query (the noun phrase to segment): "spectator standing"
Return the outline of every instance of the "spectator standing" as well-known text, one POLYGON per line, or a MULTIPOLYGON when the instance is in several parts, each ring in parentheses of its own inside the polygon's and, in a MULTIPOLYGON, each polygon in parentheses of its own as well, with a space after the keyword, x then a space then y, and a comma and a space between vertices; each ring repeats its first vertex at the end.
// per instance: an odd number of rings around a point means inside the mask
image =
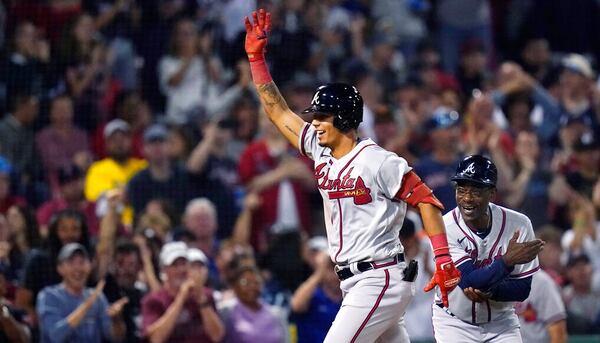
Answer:
POLYGON ((264 136, 250 144, 241 155, 239 165, 240 179, 251 192, 258 192, 264 205, 254 211, 250 241, 256 252, 264 252, 267 247, 267 237, 271 228, 278 228, 284 230, 292 228, 300 228, 304 231, 308 231, 310 220, 308 210, 308 203, 309 189, 314 187, 315 181, 306 161, 301 157, 296 149, 292 149, 285 137, 281 135, 275 126, 265 116, 261 116, 261 125, 264 136))
POLYGON ((549 225, 547 225, 540 228, 536 228, 536 236, 546 243, 543 250, 538 255, 540 263, 540 268, 548 274, 558 286, 562 287, 565 283, 564 274, 564 263, 560 262, 563 256, 563 251, 561 245, 561 237, 563 233, 556 227, 549 225))
POLYGON ((315 258, 315 262, 313 274, 296 289, 292 297, 290 302, 293 319, 297 327, 298 343, 323 342, 340 308, 342 300, 342 293, 339 287, 340 280, 335 273, 333 268, 333 264, 327 253, 327 241, 320 249, 315 258))
POLYGON ((490 56, 492 48, 492 43, 490 17, 490 2, 487 0, 471 0, 461 1, 444 0, 436 2, 436 18, 438 21, 438 32, 443 66, 445 71, 454 75, 459 59, 459 49, 467 40, 476 39, 480 40, 485 48, 486 54, 490 56))
MULTIPOLYGON (((153 113, 149 106, 148 102, 137 92, 133 91, 126 91, 120 93, 115 99, 113 111, 117 119, 122 119, 130 125, 132 140, 132 156, 139 158, 143 158, 143 135, 145 131, 152 123, 152 119, 153 113)), ((107 157, 106 144, 104 136, 104 129, 108 123, 108 120, 96 129, 91 145, 94 155, 99 159, 107 157)))
POLYGON ((578 255, 570 258, 566 266, 566 274, 570 284, 564 288, 562 294, 566 307, 568 319, 568 331, 574 334, 586 334, 597 333, 600 328, 600 292, 593 290, 592 285, 593 268, 588 255, 578 255))
MULTIPOLYGON (((11 164, 17 176, 18 185, 22 188, 27 186, 38 180, 41 172, 39 155, 35 143, 35 137, 32 127, 38 115, 39 107, 38 97, 26 94, 15 95, 14 102, 14 106, 12 114, 4 117, 0 123, 0 155, 4 156, 11 164)), ((33 194, 28 194, 38 201, 33 194)))
POLYGON ((11 163, 6 159, 0 156, 0 213, 5 214, 11 206, 16 205, 25 205, 27 200, 17 195, 12 194, 11 189, 12 187, 11 182, 13 171, 11 163))
POLYGON ((149 294, 142 300, 142 312, 144 332, 146 337, 153 342, 192 342, 196 343, 211 342, 220 342, 225 333, 223 323, 216 312, 211 290, 205 287, 206 274, 189 272, 188 261, 188 248, 184 242, 172 242, 164 245, 160 254, 161 269, 164 274, 163 287, 158 291, 149 294))
POLYGON ((203 138, 192 151, 186 163, 187 170, 199 178, 203 178, 206 182, 210 184, 212 189, 217 188, 223 188, 232 193, 239 185, 239 178, 237 162, 227 155, 228 146, 231 139, 232 127, 235 124, 227 118, 216 123, 209 123, 204 126, 203 131, 203 138))
POLYGON ((25 343, 30 341, 29 330, 22 320, 23 314, 20 310, 11 304, 6 297, 9 283, 4 270, 0 269, 0 341, 4 342, 25 343))
POLYGON ((60 192, 58 196, 42 204, 38 209, 36 215, 41 234, 46 237, 48 230, 48 226, 53 216, 58 212, 64 209, 70 208, 81 212, 85 217, 91 237, 96 237, 99 229, 99 221, 95 210, 96 206, 94 202, 86 200, 84 194, 84 173, 76 165, 69 165, 58 170, 57 181, 60 192))
MULTIPOLYGON (((132 145, 129 124, 120 119, 114 119, 105 126, 104 133, 108 157, 99 161, 94 162, 90 167, 87 173, 85 183, 85 194, 88 201, 97 201, 97 215, 102 216, 105 211, 107 191, 116 190, 123 190, 130 179, 138 172, 147 166, 147 161, 140 159, 131 157, 131 147, 132 145)), ((131 208, 126 208, 123 214, 123 224, 132 224, 133 214, 131 208)))
POLYGON ((92 14, 95 20, 95 25, 108 41, 111 48, 114 52, 114 62, 112 68, 112 75, 120 82, 124 89, 130 90, 136 87, 138 82, 137 69, 135 63, 135 54, 132 39, 135 33, 137 17, 139 16, 139 6, 135 0, 106 0, 98 1, 82 0, 82 8, 92 14))
POLYGON ((192 247, 200 249, 208 259, 207 266, 209 270, 209 275, 211 280, 219 280, 218 271, 215 260, 217 253, 219 242, 216 236, 218 229, 218 216, 217 209, 213 203, 207 198, 197 198, 191 200, 187 205, 182 220, 183 228, 174 232, 174 236, 181 235, 183 239, 188 232, 190 237, 188 244, 192 247))
POLYGON ((529 217, 534 227, 539 227, 549 223, 549 219, 547 214, 549 211, 549 198, 548 189, 552 180, 552 174, 543 167, 543 160, 541 154, 541 147, 538 140, 538 136, 534 132, 522 131, 517 134, 515 142, 515 156, 514 167, 511 172, 513 179, 507 186, 506 193, 504 201, 507 206, 518 209, 529 217))
POLYGON ((489 77, 486 66, 486 53, 485 48, 481 42, 477 40, 471 40, 461 44, 460 55, 460 63, 457 74, 457 78, 462 89, 463 94, 472 94, 472 91, 476 89, 484 89, 486 88, 489 77))
POLYGON ((95 27, 94 18, 87 14, 80 14, 71 20, 59 45, 57 61, 61 71, 64 71, 64 76, 69 92, 74 102, 75 108, 75 124, 89 132, 95 129, 97 125, 107 119, 108 111, 115 93, 120 87, 111 79, 109 58, 110 50, 104 43, 99 40, 99 35, 95 27))
POLYGON ((94 289, 87 288, 86 283, 92 269, 91 261, 85 247, 77 243, 70 243, 62 247, 57 259, 57 268, 62 280, 60 284, 44 288, 38 297, 37 312, 40 319, 41 339, 42 343, 62 342, 71 340, 79 342, 100 343, 104 339, 121 341, 125 334, 125 325, 121 316, 123 306, 129 301, 125 296, 110 306, 102 293, 105 283, 102 279, 94 289))
POLYGON ((226 330, 225 342, 230 343, 250 343, 259 341, 266 343, 282 343, 289 342, 289 334, 285 314, 280 312, 277 308, 271 306, 261 301, 260 296, 262 288, 262 280, 259 270, 251 266, 241 266, 234 274, 232 281, 232 285, 235 295, 235 299, 224 305, 220 310, 221 315, 224 319, 226 330))
POLYGON ((125 342, 130 343, 134 343, 141 342, 142 338, 141 317, 141 301, 145 293, 146 289, 140 289, 140 285, 138 282, 138 275, 142 270, 143 263, 140 250, 136 244, 126 241, 122 241, 116 245, 111 263, 109 267, 109 272, 106 276, 106 285, 103 291, 106 298, 109 302, 115 302, 125 296, 129 301, 124 305, 122 313, 126 329, 125 342))
POLYGON ((533 275, 530 295, 524 302, 515 304, 515 311, 519 317, 522 338, 524 343, 567 343, 566 316, 565 307, 560 294, 560 290, 551 277, 545 271, 541 270, 533 275))
POLYGON ((159 64, 159 76, 161 89, 167 97, 166 114, 169 120, 177 124, 184 124, 198 118, 210 118, 220 113, 232 104, 240 94, 244 85, 236 85, 224 90, 219 80, 221 71, 217 60, 213 56, 200 55, 199 32, 194 22, 189 19, 181 19, 175 25, 172 32, 169 55, 163 57, 159 64))
POLYGON ((7 212, 5 222, 0 225, 0 227, 5 225, 5 228, 0 228, 0 230, 8 230, 2 235, 5 240, 0 244, 5 249, 0 249, 3 253, 7 252, 6 248, 8 247, 8 254, 0 258, 0 268, 5 268, 5 275, 9 281, 18 282, 22 277, 27 256, 31 250, 41 247, 41 240, 37 223, 32 208, 25 206, 11 206, 7 212))
POLYGON ((600 291, 600 260, 600 225, 597 219, 596 210, 589 199, 574 193, 569 200, 569 211, 568 215, 571 217, 572 227, 563 234, 561 240, 561 245, 564 252, 565 260, 572 256, 577 256, 583 254, 589 259, 593 267, 592 284, 595 290, 600 291))
POLYGON ((14 36, 13 47, 2 67, 3 74, 0 78, 5 83, 6 89, 6 105, 2 108, 7 109, 17 94, 34 94, 38 96, 42 96, 46 86, 46 79, 48 75, 48 70, 47 66, 50 61, 50 47, 47 41, 40 38, 37 29, 31 22, 23 21, 17 25, 14 36))
POLYGON ((84 217, 80 212, 70 209, 66 209, 57 213, 50 222, 48 236, 45 249, 36 249, 32 250, 26 260, 24 275, 16 294, 16 305, 24 309, 29 315, 28 321, 33 328, 37 328, 37 321, 34 310, 38 293, 46 286, 52 285, 60 282, 61 278, 56 269, 58 255, 62 247, 67 244, 77 242, 87 248, 89 246, 87 225, 84 217))
POLYGON ((178 215, 182 212, 190 196, 190 185, 187 173, 181 165, 173 162, 169 159, 167 143, 168 133, 167 128, 160 124, 155 124, 148 128, 144 134, 144 154, 149 165, 133 176, 127 184, 127 197, 136 215, 139 215, 150 201, 154 199, 162 199, 167 201, 173 205, 178 215))
POLYGON ((58 181, 58 174, 60 169, 76 164, 82 170, 87 169, 92 159, 91 153, 89 149, 88 138, 87 134, 82 130, 74 126, 73 121, 73 104, 70 96, 64 94, 53 98, 50 107, 50 125, 37 133, 36 138, 37 147, 41 156, 46 175, 49 181, 54 195, 58 195, 60 185, 58 181))
POLYGON ((454 188, 450 178, 454 174, 455 168, 459 161, 460 155, 460 145, 455 143, 460 140, 460 124, 458 112, 449 110, 445 108, 438 108, 425 123, 425 131, 430 135, 432 147, 431 153, 421 158, 415 165, 415 171, 434 192, 435 196, 440 200, 446 209, 448 211, 456 206, 456 202, 454 192, 454 188))

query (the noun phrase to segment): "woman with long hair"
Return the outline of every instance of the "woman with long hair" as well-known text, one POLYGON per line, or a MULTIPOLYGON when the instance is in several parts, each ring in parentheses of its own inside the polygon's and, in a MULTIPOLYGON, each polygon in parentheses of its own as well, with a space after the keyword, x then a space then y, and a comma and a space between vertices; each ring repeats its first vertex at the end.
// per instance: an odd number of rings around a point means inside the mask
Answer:
POLYGON ((85 247, 87 251, 91 251, 89 241, 87 224, 84 215, 76 210, 70 209, 66 209, 57 213, 50 221, 48 236, 43 248, 39 249, 33 249, 27 257, 25 265, 23 278, 16 294, 16 305, 26 310, 29 315, 28 319, 30 326, 36 327, 35 310, 36 296, 44 287, 61 282, 61 278, 56 270, 58 253, 63 246, 67 244, 76 242, 81 244, 85 247))

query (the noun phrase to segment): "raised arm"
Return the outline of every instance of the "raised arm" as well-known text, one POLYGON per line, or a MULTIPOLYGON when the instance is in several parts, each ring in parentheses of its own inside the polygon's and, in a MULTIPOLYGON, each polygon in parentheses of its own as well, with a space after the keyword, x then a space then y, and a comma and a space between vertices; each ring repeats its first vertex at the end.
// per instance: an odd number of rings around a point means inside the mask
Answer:
POLYGON ((271 27, 271 15, 263 9, 252 12, 252 23, 248 17, 245 17, 246 36, 245 43, 245 49, 249 59, 252 76, 261 102, 264 109, 269 118, 294 147, 298 148, 298 141, 300 132, 305 122, 298 115, 291 111, 272 79, 267 66, 264 55, 267 42, 267 35, 271 27))

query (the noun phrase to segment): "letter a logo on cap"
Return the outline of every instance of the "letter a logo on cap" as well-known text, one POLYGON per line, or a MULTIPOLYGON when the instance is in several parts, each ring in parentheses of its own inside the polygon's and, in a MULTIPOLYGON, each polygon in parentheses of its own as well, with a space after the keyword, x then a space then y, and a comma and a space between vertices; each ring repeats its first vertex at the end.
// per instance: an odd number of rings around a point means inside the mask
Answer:
POLYGON ((465 170, 465 174, 467 174, 471 175, 475 174, 475 167, 474 163, 471 163, 465 170))

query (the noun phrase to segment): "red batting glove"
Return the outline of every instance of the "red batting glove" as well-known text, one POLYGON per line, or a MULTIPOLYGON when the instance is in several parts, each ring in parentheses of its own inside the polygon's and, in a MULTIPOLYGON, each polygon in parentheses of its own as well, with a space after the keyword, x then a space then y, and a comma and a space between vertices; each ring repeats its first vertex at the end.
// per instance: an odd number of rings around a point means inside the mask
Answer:
POLYGON ((258 10, 258 14, 255 10, 252 13, 253 22, 251 23, 248 17, 243 18, 246 30, 245 48, 249 61, 252 62, 259 60, 264 60, 264 54, 266 50, 267 40, 267 34, 271 28, 271 14, 263 9, 258 10))
POLYGON ((457 286, 460 281, 461 275, 460 271, 456 268, 453 262, 447 254, 436 258, 436 270, 430 282, 424 287, 424 291, 427 292, 431 291, 435 286, 439 286, 444 307, 449 307, 448 294, 457 286))

